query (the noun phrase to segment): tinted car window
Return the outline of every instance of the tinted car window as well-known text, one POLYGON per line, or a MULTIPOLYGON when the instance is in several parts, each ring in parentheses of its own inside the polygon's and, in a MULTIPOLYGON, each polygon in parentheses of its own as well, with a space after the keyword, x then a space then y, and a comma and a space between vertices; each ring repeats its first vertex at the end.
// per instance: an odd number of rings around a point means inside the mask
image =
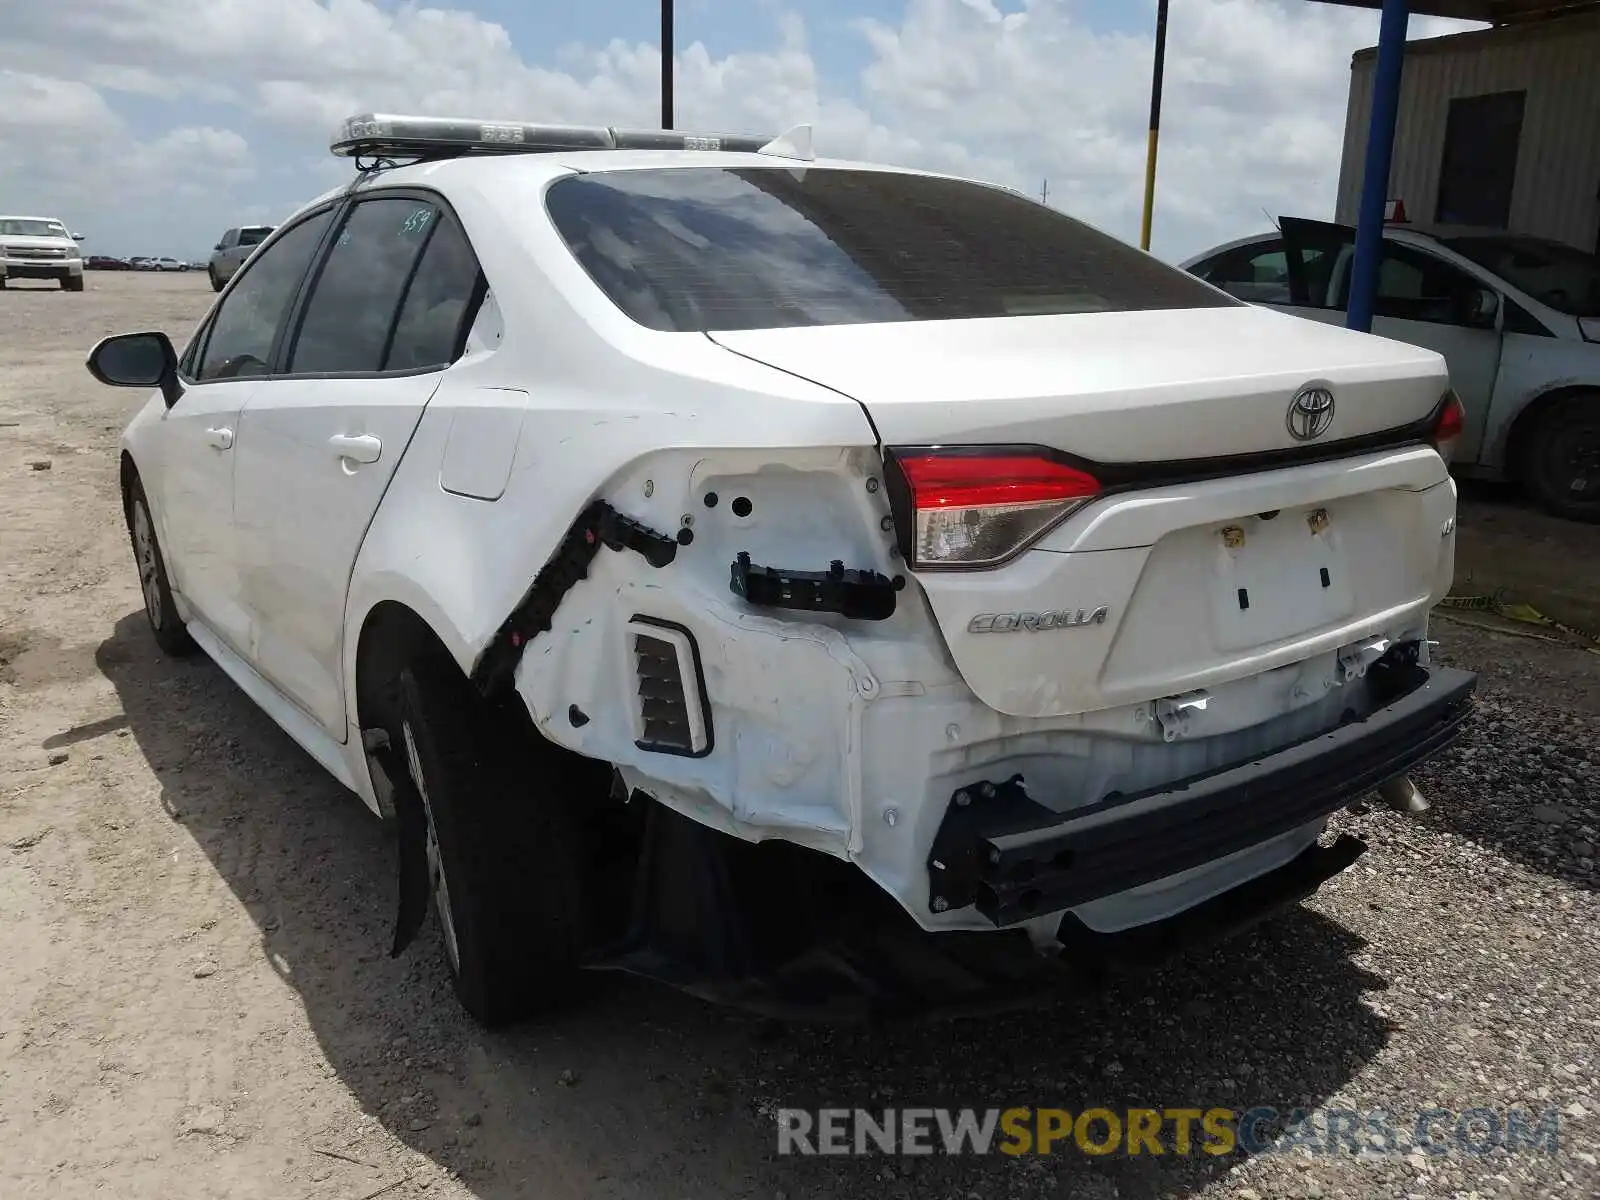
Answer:
POLYGON ((559 180, 547 192, 547 209, 561 236, 599 287, 626 313, 644 326, 673 332, 1152 309, 1212 308, 1239 303, 1172 268, 1055 210, 1012 193, 972 183, 868 169, 689 168, 591 173, 559 180))
MULTIPOLYGON (((1389 242, 1383 247, 1374 312, 1380 316, 1433 323, 1468 325, 1473 300, 1480 289, 1472 277, 1440 259, 1389 242)), ((1348 275, 1344 287, 1349 287, 1348 275)))
POLYGON ((1229 251, 1193 268, 1193 273, 1239 299, 1254 303, 1292 304, 1288 257, 1283 241, 1276 239, 1269 242, 1256 243, 1229 251))
POLYGON ((1477 263, 1524 292, 1559 311, 1581 317, 1600 317, 1600 257, 1561 243, 1545 239, 1506 235, 1458 237, 1441 239, 1445 245, 1477 263))
POLYGON ((373 372, 380 370, 406 282, 439 214, 435 207, 411 197, 369 199, 354 206, 342 227, 312 289, 287 369, 294 373, 373 372))
POLYGON ((238 235, 237 244, 241 246, 249 246, 258 244, 264 240, 272 231, 271 227, 247 227, 240 230, 238 235))
POLYGON ((262 250, 237 279, 212 321, 196 379, 207 380, 266 373, 278 328, 332 217, 332 210, 325 210, 285 232, 279 240, 262 250))
POLYGON ((478 296, 479 266, 464 234, 452 219, 441 215, 422 255, 402 307, 384 369, 399 370, 448 365, 458 356, 478 296))

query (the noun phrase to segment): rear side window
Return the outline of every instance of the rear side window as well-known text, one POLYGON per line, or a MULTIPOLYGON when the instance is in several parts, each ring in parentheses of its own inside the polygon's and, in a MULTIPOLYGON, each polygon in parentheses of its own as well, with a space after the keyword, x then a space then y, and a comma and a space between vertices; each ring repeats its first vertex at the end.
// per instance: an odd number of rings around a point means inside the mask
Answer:
POLYGON ((241 246, 250 246, 258 244, 264 240, 272 231, 271 227, 247 227, 240 230, 237 239, 237 244, 241 246))
POLYGON ((354 206, 337 236, 312 290, 287 368, 290 373, 378 372, 382 367, 405 287, 439 212, 435 206, 411 197, 369 199, 354 206))
POLYGON ((384 370, 405 370, 448 365, 460 355, 470 320, 475 314, 480 279, 478 263, 460 227, 442 213, 420 260, 401 308, 384 370))
POLYGON ((1192 268, 1192 273, 1242 300, 1260 304, 1292 304, 1288 259, 1283 240, 1276 239, 1236 248, 1192 268))
POLYGON ((547 192, 547 207, 556 229, 596 284, 630 317, 649 328, 670 331, 704 331, 1092 312, 1225 307, 1239 303, 1192 278, 1062 213, 1008 192, 974 183, 882 171, 829 169, 691 167, 591 173, 559 180, 547 192))

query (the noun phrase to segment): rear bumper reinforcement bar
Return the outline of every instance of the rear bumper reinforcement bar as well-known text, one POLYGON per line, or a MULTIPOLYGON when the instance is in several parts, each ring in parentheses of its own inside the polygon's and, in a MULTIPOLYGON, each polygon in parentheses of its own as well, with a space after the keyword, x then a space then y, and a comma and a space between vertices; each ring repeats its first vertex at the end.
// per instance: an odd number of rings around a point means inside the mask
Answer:
POLYGON ((973 783, 953 795, 929 856, 930 905, 935 912, 973 905, 996 926, 1007 926, 1128 890, 1205 864, 1289 832, 1345 806, 1437 753, 1455 739, 1467 714, 1478 677, 1460 670, 1422 667, 1404 657, 1376 664, 1368 677, 1381 702, 1370 714, 1264 757, 1142 793, 1112 797, 1061 814, 1030 799, 1020 776, 1004 782, 973 783))

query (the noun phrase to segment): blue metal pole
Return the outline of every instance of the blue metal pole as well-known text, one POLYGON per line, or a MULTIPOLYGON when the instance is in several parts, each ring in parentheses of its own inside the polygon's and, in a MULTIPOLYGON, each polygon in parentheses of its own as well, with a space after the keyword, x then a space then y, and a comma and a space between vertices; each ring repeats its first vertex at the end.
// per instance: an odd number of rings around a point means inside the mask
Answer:
POLYGON ((1383 0, 1376 67, 1373 81, 1372 106, 1364 168, 1346 325, 1350 328, 1369 333, 1377 286, 1386 200, 1401 83, 1410 0, 1383 0))

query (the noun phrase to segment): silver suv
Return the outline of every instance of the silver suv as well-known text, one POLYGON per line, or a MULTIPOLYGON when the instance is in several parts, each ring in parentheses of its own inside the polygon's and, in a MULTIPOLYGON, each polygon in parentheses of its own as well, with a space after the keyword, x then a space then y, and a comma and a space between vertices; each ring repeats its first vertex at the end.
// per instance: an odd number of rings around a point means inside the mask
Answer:
POLYGON ((214 291, 220 291, 258 245, 272 233, 274 227, 263 225, 247 225, 227 230, 214 248, 208 266, 208 275, 214 291))

